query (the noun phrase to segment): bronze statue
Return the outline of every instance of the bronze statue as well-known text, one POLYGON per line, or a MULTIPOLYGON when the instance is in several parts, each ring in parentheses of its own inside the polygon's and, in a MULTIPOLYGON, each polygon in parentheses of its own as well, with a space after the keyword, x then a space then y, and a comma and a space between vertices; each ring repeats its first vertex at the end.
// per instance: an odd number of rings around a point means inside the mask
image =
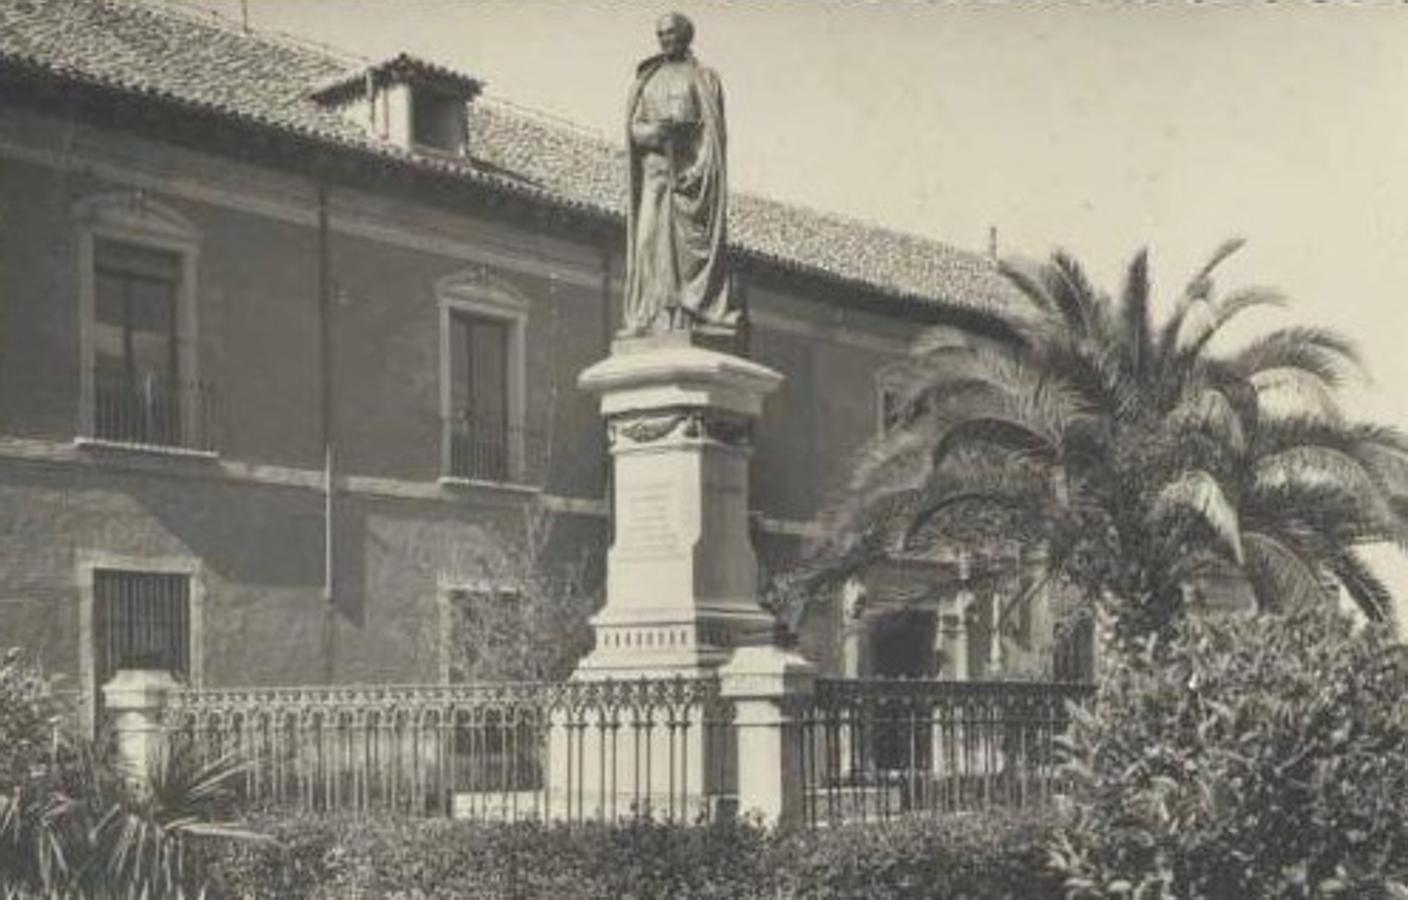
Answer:
POLYGON ((732 334, 739 324, 739 310, 731 297, 726 254, 726 222, 725 129, 722 88, 716 73, 697 62, 690 50, 694 25, 681 14, 664 15, 656 27, 662 53, 641 62, 629 95, 627 121, 630 174, 629 182, 627 275, 622 333, 633 336, 670 330, 695 329, 732 334))

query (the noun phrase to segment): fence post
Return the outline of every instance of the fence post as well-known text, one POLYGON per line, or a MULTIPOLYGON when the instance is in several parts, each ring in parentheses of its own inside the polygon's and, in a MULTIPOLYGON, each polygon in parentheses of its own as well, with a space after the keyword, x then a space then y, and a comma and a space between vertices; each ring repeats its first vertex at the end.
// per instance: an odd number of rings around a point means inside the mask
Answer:
POLYGON ((131 785, 140 790, 149 785, 152 766, 162 748, 161 714, 169 693, 180 686, 166 670, 140 670, 122 669, 102 688, 105 707, 112 720, 118 766, 131 785))
POLYGON ((738 811, 759 813, 769 825, 786 825, 803 819, 806 785, 803 753, 806 736, 803 725, 814 690, 817 668, 797 653, 774 646, 746 646, 735 649, 731 661, 720 669, 721 696, 735 704, 734 724, 737 741, 738 811))

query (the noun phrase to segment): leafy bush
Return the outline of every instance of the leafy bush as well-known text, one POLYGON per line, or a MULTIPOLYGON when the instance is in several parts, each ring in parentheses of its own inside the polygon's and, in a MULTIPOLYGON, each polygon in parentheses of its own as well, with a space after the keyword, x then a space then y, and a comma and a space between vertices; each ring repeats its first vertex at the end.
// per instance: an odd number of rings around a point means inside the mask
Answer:
POLYGON ((1307 608, 1276 616, 1188 621, 1166 645, 1150 640, 1133 650, 1105 678, 1093 707, 1076 711, 1068 741, 1073 752, 1069 768, 1077 783, 1072 820, 1053 843, 1052 862, 1068 877, 1069 896, 1154 898, 1408 898, 1408 738, 1408 652, 1376 628, 1359 631, 1334 612, 1307 608))
POLYGON ((198 894, 204 880, 199 854, 189 852, 196 843, 213 838, 253 838, 249 833, 215 824, 230 812, 227 784, 242 769, 227 760, 199 765, 189 756, 174 752, 156 761, 145 787, 135 788, 88 745, 65 728, 72 720, 48 677, 14 649, 0 658, 0 896, 64 898, 70 900, 165 900, 198 894))
POLYGON ((267 822, 260 827, 279 838, 281 847, 229 846, 214 863, 213 896, 253 900, 325 900, 353 896, 367 900, 463 898, 467 900, 615 900, 622 898, 677 900, 809 900, 956 898, 972 900, 1037 900, 1059 897, 1058 880, 1044 869, 1042 843, 1050 827, 1042 821, 967 816, 935 821, 910 821, 783 834, 772 833, 749 821, 683 827, 646 821, 626 825, 492 824, 441 821, 333 819, 310 817, 267 822))
POLYGON ((1029 810, 843 826, 829 831, 803 832, 779 840, 771 850, 779 890, 775 896, 789 900, 920 900, 924 898, 962 898, 966 900, 1040 900, 1060 897, 1060 879, 1046 867, 1042 844, 1052 829, 1052 818, 1029 810))

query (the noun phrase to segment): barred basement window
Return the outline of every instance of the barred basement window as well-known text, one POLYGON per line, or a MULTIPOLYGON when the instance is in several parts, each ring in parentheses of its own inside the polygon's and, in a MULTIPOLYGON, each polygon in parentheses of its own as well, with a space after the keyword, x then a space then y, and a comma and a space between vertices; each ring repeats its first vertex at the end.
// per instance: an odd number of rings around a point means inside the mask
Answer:
POLYGON ((458 588, 448 591, 449 617, 449 651, 448 680, 452 683, 474 682, 495 674, 492 670, 496 649, 510 643, 516 631, 522 627, 520 597, 517 591, 509 588, 495 589, 472 589, 458 588))
POLYGON ((154 573, 98 569, 93 572, 94 602, 94 664, 97 685, 106 684, 119 669, 151 669, 168 671, 179 679, 186 679, 190 668, 190 578, 187 574, 154 573))

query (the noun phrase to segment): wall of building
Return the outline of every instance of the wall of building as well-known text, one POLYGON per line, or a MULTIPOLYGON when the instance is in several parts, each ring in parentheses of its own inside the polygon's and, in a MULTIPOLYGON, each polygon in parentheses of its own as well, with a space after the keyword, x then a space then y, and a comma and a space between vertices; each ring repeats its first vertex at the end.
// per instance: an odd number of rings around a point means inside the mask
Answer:
MULTIPOLYGON (((606 509, 607 459, 594 399, 575 389, 576 374, 607 352, 610 299, 603 283, 622 269, 589 241, 570 243, 503 222, 459 216, 393 195, 336 185, 329 191, 334 420, 339 462, 334 608, 323 601, 324 520, 318 343, 318 191, 309 179, 10 108, 0 120, 0 249, 0 322, 0 641, 39 647, 59 670, 79 670, 81 567, 97 553, 129 558, 189 558, 199 563, 205 598, 203 664, 207 684, 434 678, 439 652, 433 625, 440 589, 503 542, 521 541, 524 505, 537 498, 556 512, 554 554, 560 559, 600 558, 610 539, 606 509), (190 221, 199 235, 198 300, 200 378, 214 386, 217 459, 74 447, 79 400, 78 271, 74 204, 98 194, 138 191, 190 221), (541 490, 441 484, 439 282, 465 277, 486 279, 526 302, 526 426, 548 456, 541 490)), ((786 374, 785 386, 767 404, 752 468, 755 538, 764 572, 782 572, 798 558, 817 512, 844 481, 852 455, 878 427, 875 371, 901 354, 915 323, 825 304, 778 289, 751 289, 753 358, 786 374)), ((813 624, 810 639, 825 657, 830 627, 813 624)))

